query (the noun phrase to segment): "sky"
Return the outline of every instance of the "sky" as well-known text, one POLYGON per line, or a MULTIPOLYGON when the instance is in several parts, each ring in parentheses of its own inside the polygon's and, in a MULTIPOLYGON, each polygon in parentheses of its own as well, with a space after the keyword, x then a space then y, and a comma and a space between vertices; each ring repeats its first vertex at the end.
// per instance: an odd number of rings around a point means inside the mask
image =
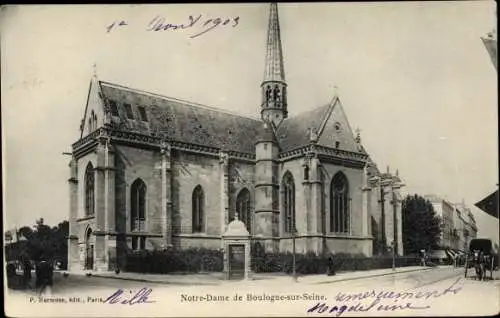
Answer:
MULTIPOLYGON (((498 242, 498 222, 472 205, 498 188, 497 73, 481 40, 496 25, 494 1, 437 2, 359 3, 279 3, 279 10, 290 116, 323 105, 331 100, 336 86, 351 126, 361 130, 362 143, 381 170, 398 169, 407 193, 434 194, 453 202, 464 202, 474 211, 479 227, 479 236, 492 238, 498 242)), ((39 216, 52 226, 69 217, 69 157, 63 155, 79 137, 79 125, 83 115, 89 84, 94 68, 100 80, 199 103, 255 117, 259 114, 260 84, 263 78, 268 4, 247 4, 12 6, 3 8, 0 13, 2 142, 5 227, 32 225, 39 216), (163 17, 167 23, 188 24, 189 16, 202 17, 191 28, 150 32, 149 24, 156 17, 163 17), (221 25, 197 37, 191 37, 208 27, 202 27, 207 19, 230 19, 230 23, 221 25)))

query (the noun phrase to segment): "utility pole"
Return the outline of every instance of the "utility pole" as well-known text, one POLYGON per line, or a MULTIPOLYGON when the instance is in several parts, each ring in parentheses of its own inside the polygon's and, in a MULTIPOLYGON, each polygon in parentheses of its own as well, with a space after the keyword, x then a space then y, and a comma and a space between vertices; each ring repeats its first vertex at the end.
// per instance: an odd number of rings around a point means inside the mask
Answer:
POLYGON ((397 220, 396 216, 397 206, 397 201, 393 191, 393 196, 391 201, 390 203, 392 204, 393 208, 393 240, 391 244, 392 246, 393 262, 392 266, 394 272, 396 267, 395 262, 395 258, 398 245, 397 228, 397 220))
POLYGON ((395 251, 396 243, 394 239, 391 244, 392 246, 392 270, 395 271, 396 269, 395 257, 396 253, 395 251))
POLYGON ((292 256, 292 269, 293 281, 296 282, 297 282, 296 268, 296 234, 295 219, 295 215, 292 222, 292 251, 293 255, 292 256))
POLYGON ((381 197, 379 201, 378 201, 381 205, 381 210, 382 236, 382 242, 384 250, 388 249, 387 248, 387 243, 385 229, 385 194, 386 194, 382 186, 381 182, 379 182, 380 190, 380 195, 381 197))

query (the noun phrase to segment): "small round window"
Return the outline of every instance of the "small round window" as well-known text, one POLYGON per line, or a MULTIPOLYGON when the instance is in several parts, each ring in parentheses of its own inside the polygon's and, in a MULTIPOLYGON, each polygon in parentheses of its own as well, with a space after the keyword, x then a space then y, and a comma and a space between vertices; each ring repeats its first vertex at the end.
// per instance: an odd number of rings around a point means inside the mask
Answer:
POLYGON ((340 123, 336 122, 334 126, 336 131, 340 131, 341 130, 341 126, 340 123))

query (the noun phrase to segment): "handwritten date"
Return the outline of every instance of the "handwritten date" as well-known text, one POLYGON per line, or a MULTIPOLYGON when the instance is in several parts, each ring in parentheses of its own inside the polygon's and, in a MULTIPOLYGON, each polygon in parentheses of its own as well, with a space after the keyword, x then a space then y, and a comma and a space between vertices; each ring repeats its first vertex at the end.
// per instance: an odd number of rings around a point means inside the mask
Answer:
MULTIPOLYGON (((191 29, 196 31, 190 36, 190 38, 195 38, 204 34, 210 31, 224 27, 236 27, 239 23, 239 17, 227 18, 204 18, 201 13, 197 16, 189 15, 184 23, 171 23, 164 17, 159 15, 155 17, 147 24, 146 31, 153 32, 176 31, 191 29)), ((127 21, 122 20, 118 20, 106 27, 108 33, 115 28, 127 26, 129 25, 127 21)))

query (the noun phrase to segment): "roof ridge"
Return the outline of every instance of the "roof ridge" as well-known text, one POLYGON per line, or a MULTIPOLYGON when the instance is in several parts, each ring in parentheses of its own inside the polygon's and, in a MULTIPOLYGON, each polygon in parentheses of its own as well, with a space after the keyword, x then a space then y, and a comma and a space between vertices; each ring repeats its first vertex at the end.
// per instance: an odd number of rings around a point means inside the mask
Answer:
POLYGON ((105 81, 99 80, 99 83, 117 88, 126 90, 138 93, 152 96, 175 102, 179 102, 187 105, 204 109, 215 111, 220 113, 224 113, 230 115, 240 117, 257 121, 260 121, 260 118, 247 115, 244 115, 224 109, 206 105, 177 98, 171 97, 156 93, 149 92, 144 90, 132 88, 126 86, 105 81))
POLYGON ((326 124, 330 118, 333 114, 333 111, 339 99, 337 95, 335 95, 332 100, 328 105, 327 109, 324 115, 323 116, 322 122, 319 125, 317 133, 318 137, 318 139, 320 138, 325 128, 326 124))

